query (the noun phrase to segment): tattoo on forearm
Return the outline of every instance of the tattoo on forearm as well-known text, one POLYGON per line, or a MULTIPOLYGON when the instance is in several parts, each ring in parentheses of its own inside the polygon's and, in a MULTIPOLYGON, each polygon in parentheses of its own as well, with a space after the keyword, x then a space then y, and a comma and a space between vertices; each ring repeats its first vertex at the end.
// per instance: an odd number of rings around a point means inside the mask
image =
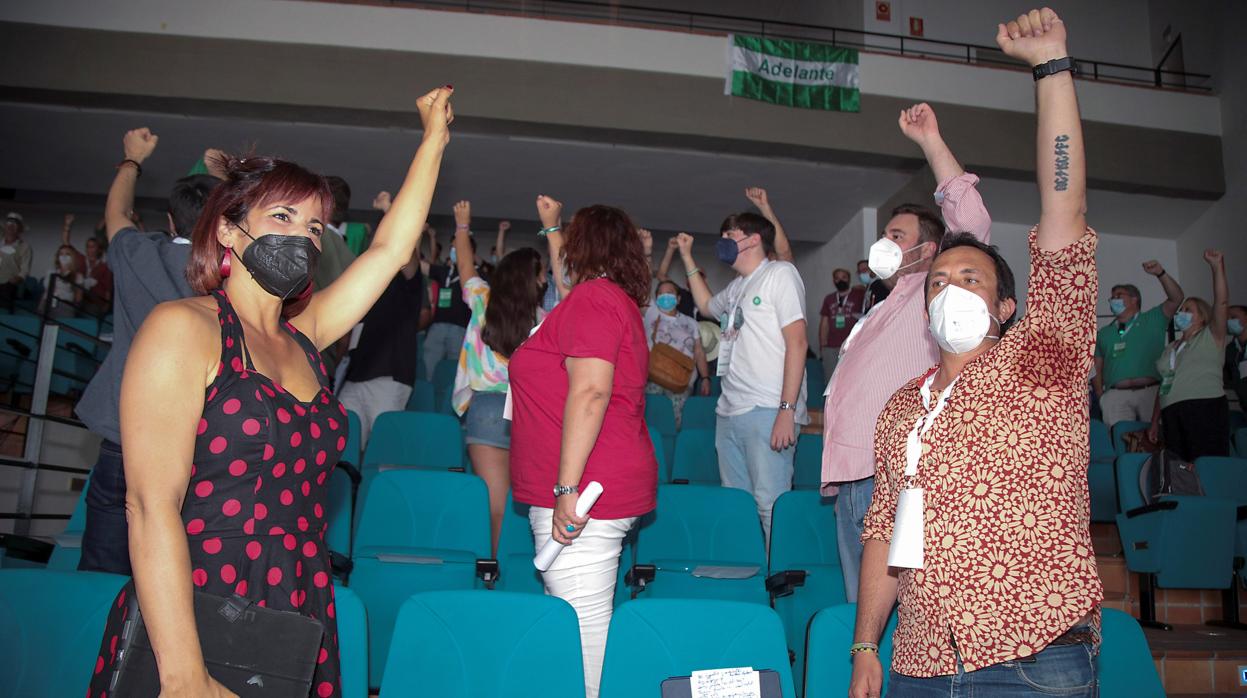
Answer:
POLYGON ((1062 192, 1067 190, 1069 185, 1069 147, 1068 143, 1070 139, 1069 135, 1063 134, 1055 137, 1055 146, 1054 150, 1055 160, 1055 168, 1054 187, 1055 191, 1062 192))

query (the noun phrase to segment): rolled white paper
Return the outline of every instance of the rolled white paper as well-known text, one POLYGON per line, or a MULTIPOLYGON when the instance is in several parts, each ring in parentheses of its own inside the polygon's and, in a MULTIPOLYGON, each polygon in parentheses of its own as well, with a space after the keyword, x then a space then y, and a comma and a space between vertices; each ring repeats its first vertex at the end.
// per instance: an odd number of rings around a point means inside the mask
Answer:
MULTIPOLYGON (((564 544, 554 540, 552 536, 547 536, 546 540, 537 554, 534 558, 533 563, 536 569, 543 572, 548 570, 564 547, 564 544)), ((575 510, 576 516, 585 517, 603 492, 603 486, 597 481, 591 481, 579 497, 575 510)))

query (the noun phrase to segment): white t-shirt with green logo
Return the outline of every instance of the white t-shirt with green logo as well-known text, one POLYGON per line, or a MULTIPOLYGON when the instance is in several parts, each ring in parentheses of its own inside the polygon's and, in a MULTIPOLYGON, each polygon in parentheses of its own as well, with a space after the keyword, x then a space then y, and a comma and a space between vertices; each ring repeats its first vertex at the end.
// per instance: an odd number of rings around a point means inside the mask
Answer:
MULTIPOLYGON (((713 317, 719 321, 723 330, 725 318, 730 330, 739 322, 726 370, 721 379, 722 391, 715 410, 719 416, 737 416, 758 407, 778 408, 781 398, 786 347, 781 329, 794 322, 805 319, 805 288, 799 273, 791 263, 779 261, 765 261, 748 276, 738 277, 710 300, 709 307, 713 317)), ((795 415, 797 424, 807 424, 809 419, 806 407, 806 388, 803 374, 795 415)), ((723 362, 724 342, 720 342, 720 362, 723 362)))

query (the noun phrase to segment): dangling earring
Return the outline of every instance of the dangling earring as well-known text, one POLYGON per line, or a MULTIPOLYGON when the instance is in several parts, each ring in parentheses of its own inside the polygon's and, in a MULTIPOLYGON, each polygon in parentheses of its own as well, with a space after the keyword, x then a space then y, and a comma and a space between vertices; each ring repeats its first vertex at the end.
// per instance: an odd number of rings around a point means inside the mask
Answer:
POLYGON ((220 278, 224 279, 229 277, 231 273, 231 251, 227 248, 224 253, 219 269, 220 278))

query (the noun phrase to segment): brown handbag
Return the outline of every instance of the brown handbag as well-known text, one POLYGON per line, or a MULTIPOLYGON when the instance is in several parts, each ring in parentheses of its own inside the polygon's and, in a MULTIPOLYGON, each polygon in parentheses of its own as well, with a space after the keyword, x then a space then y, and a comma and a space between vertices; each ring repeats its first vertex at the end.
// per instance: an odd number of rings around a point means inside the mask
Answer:
POLYGON ((673 346, 655 341, 659 322, 656 320, 651 336, 652 347, 650 351, 648 369, 648 380, 674 393, 682 393, 688 390, 695 361, 673 346))

